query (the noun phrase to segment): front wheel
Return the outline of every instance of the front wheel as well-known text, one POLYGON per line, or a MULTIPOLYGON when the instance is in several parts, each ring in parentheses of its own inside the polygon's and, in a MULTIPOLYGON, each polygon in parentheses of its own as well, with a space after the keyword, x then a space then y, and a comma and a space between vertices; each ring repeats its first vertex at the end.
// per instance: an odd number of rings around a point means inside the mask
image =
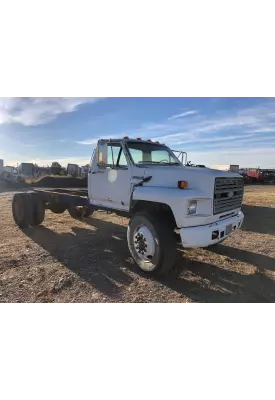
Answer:
POLYGON ((128 246, 132 256, 142 271, 152 274, 164 274, 170 271, 173 267, 176 260, 176 256, 177 252, 176 247, 176 243, 173 230, 169 225, 164 222, 159 221, 157 215, 152 216, 144 212, 140 212, 132 216, 128 226, 127 235, 128 246))

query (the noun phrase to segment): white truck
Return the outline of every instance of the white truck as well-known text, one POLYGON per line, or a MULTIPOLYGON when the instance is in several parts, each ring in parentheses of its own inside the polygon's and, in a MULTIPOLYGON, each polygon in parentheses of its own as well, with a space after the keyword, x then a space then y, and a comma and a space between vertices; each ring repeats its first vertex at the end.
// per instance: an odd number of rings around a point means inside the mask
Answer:
POLYGON ((130 253, 140 268, 147 273, 167 273, 173 266, 176 258, 178 241, 185 248, 203 248, 222 242, 234 231, 241 227, 244 216, 241 210, 244 187, 243 178, 238 174, 203 168, 190 167, 183 164, 167 146, 150 140, 132 139, 125 137, 121 139, 100 140, 92 157, 88 177, 88 191, 64 189, 37 190, 31 193, 19 193, 14 196, 12 208, 15 221, 20 228, 38 225, 43 222, 46 208, 58 214, 67 210, 74 218, 85 218, 98 209, 114 212, 129 217, 127 240, 130 253))

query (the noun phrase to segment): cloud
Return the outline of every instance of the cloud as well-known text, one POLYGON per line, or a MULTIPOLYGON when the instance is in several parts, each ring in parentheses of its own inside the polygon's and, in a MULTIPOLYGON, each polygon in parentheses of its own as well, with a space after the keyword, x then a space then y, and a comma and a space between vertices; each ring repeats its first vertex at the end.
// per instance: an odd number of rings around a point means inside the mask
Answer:
POLYGON ((112 134, 110 135, 103 135, 99 137, 89 138, 91 139, 86 139, 82 141, 78 141, 74 142, 77 144, 84 145, 97 145, 97 142, 101 139, 117 139, 122 138, 127 135, 118 134, 112 135, 112 134))
POLYGON ((207 144, 211 145, 217 143, 224 146, 224 142, 228 142, 245 141, 249 139, 257 138, 258 140, 259 136, 255 134, 235 135, 225 136, 211 137, 207 137, 203 136, 203 137, 193 134, 187 133, 181 133, 177 134, 158 137, 154 138, 155 141, 168 142, 173 145, 192 144, 207 144))
POLYGON ((267 127, 260 127, 256 129, 252 129, 247 132, 252 133, 275 133, 275 126, 271 126, 267 127))
POLYGON ((58 115, 75 111, 80 105, 87 103, 93 103, 99 100, 99 98, 83 97, 13 97, 6 98, 2 97, 0 100, 0 124, 20 124, 28 126, 43 124, 53 121, 58 115))
MULTIPOLYGON (((229 149, 237 140, 243 140, 249 149, 250 140, 260 140, 273 139, 263 134, 272 134, 275 130, 275 113, 273 111, 275 107, 275 101, 268 104, 248 109, 225 110, 206 115, 202 113, 196 115, 191 119, 175 119, 158 126, 153 124, 138 129, 133 132, 128 132, 129 137, 149 137, 154 140, 164 142, 168 145, 192 144, 197 148, 203 143, 207 143, 227 142, 226 145, 229 149)), ((275 136, 274 138, 274 146, 275 144, 275 136)))
POLYGON ((188 151, 188 159, 195 163, 199 164, 203 164, 209 167, 215 164, 233 164, 240 165, 240 167, 256 167, 260 166, 262 168, 274 168, 275 148, 265 147, 259 147, 251 149, 244 151, 242 147, 235 149, 225 149, 213 152, 213 150, 209 149, 201 151, 201 150, 188 151))
POLYGON ((189 110, 191 111, 188 111, 178 114, 172 116, 167 119, 170 120, 186 117, 185 116, 197 114, 197 111, 193 110, 189 110))
POLYGON ((96 145, 99 139, 103 139, 105 137, 100 137, 102 138, 93 138, 81 141, 77 141, 75 142, 76 144, 85 145, 96 145))
POLYGON ((117 134, 109 133, 100 137, 90 137, 79 142, 80 144, 96 146, 97 141, 101 138, 114 138, 126 136, 133 138, 140 137, 144 139, 150 139, 164 143, 174 149, 179 149, 186 150, 190 155, 190 159, 195 162, 209 165, 226 163, 241 164, 244 166, 250 166, 275 167, 274 161, 275 153, 275 101, 271 99, 268 101, 263 100, 261 104, 248 108, 217 109, 210 113, 206 112, 194 113, 193 118, 171 118, 167 120, 152 121, 151 123, 142 123, 134 129, 117 134))
POLYGON ((143 124, 138 128, 133 130, 121 133, 119 135, 111 133, 100 137, 94 137, 82 140, 77 142, 78 144, 95 146, 100 138, 114 138, 128 136, 133 138, 138 137, 163 142, 169 146, 179 146, 184 147, 184 145, 198 148, 203 145, 213 149, 225 146, 229 149, 235 146, 235 142, 242 142, 249 148, 250 144, 259 140, 273 140, 267 135, 274 132, 275 128, 275 114, 270 111, 274 109, 274 104, 270 104, 269 107, 257 107, 249 109, 243 109, 227 111, 227 109, 221 113, 214 113, 210 116, 201 114, 187 120, 175 119, 168 122, 143 124))

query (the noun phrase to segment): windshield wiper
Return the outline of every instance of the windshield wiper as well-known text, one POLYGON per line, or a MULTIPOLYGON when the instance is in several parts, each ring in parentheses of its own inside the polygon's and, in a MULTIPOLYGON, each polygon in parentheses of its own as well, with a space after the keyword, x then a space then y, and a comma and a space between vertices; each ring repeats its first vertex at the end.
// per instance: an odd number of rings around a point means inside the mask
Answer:
POLYGON ((155 161, 139 161, 138 164, 152 164, 150 163, 155 164, 153 163, 159 164, 159 162, 155 161))

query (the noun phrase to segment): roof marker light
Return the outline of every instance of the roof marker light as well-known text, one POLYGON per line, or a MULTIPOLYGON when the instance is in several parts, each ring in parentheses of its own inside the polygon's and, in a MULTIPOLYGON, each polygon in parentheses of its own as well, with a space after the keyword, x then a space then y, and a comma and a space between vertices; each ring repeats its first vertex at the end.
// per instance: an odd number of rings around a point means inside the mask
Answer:
POLYGON ((136 138, 136 140, 143 140, 140 138, 136 138))
POLYGON ((123 139, 129 139, 129 137, 128 136, 124 136, 123 139))

